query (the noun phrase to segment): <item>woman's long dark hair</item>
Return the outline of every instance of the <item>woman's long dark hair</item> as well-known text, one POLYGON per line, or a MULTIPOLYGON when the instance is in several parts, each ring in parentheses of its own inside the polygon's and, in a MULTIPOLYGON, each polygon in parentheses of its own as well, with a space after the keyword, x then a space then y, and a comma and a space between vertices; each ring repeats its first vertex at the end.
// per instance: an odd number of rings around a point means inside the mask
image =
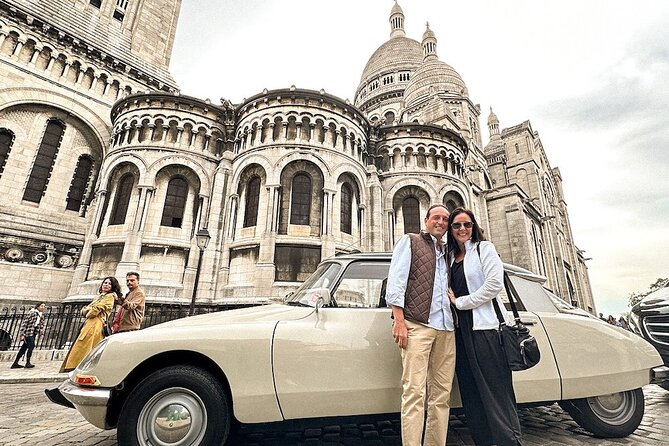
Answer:
POLYGON ((105 280, 109 279, 111 283, 112 287, 111 292, 116 294, 119 299, 123 296, 120 285, 118 281, 115 277, 111 276, 107 277, 103 278, 100 286, 98 292, 102 294, 102 284, 105 280))
POLYGON ((486 240, 486 239, 472 211, 459 206, 450 213, 448 222, 447 241, 449 251, 456 257, 460 252, 460 248, 452 233, 453 229, 450 227, 456 216, 463 213, 467 214, 470 218, 473 224, 471 241, 475 243, 486 240))

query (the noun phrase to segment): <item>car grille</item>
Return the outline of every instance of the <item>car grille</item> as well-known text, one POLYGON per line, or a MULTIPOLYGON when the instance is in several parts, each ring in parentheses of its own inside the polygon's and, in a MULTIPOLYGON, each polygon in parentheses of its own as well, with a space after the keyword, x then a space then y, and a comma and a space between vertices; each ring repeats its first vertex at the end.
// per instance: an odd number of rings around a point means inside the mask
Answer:
POLYGON ((665 345, 669 345, 669 315, 654 315, 652 316, 647 316, 644 320, 644 324, 646 331, 651 339, 652 340, 657 343, 665 345))

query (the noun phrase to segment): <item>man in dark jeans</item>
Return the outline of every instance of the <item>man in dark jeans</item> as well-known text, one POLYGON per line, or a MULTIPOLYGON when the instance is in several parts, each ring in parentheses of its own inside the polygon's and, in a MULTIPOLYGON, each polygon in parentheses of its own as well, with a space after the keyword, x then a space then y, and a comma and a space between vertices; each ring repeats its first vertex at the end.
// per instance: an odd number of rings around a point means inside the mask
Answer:
POLYGON ((22 368, 25 366, 18 364, 25 352, 26 358, 26 363, 25 368, 32 368, 35 366, 30 362, 35 343, 35 339, 38 334, 43 334, 45 326, 44 316, 44 312, 46 308, 46 304, 43 301, 31 309, 23 321, 20 328, 20 339, 23 343, 20 348, 11 368, 22 368))

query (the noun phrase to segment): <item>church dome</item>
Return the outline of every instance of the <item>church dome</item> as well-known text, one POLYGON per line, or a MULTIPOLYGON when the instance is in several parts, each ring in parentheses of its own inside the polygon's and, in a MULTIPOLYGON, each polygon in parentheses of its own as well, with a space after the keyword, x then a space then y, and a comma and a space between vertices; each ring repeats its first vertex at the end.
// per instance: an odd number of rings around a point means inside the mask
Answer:
POLYGON ((404 13, 396 1, 390 13, 389 22, 391 30, 389 40, 381 45, 370 57, 363 71, 355 97, 355 105, 360 107, 367 108, 364 104, 377 104, 384 103, 386 107, 391 105, 386 101, 397 102, 394 107, 398 108, 405 87, 411 76, 411 72, 421 64, 423 59, 421 44, 417 41, 406 37, 404 26, 404 13))
POLYGON ((437 94, 447 94, 452 96, 467 97, 468 93, 465 83, 459 73, 449 65, 439 60, 437 56, 437 40, 434 32, 430 30, 429 23, 423 37, 421 47, 424 55, 422 64, 417 68, 405 89, 404 94, 404 100, 407 107, 411 107, 415 105, 422 99, 432 97, 437 94))
POLYGON ((438 60, 423 63, 414 73, 413 77, 405 89, 404 98, 407 107, 411 107, 420 99, 440 93, 446 93, 463 97, 468 96, 468 91, 464 82, 458 72, 449 65, 438 60))
POLYGON ((360 82, 363 83, 375 77, 390 71, 399 70, 408 70, 412 71, 422 64, 423 58, 423 52, 420 42, 410 38, 397 36, 392 38, 380 46, 372 55, 368 61, 363 71, 360 82))

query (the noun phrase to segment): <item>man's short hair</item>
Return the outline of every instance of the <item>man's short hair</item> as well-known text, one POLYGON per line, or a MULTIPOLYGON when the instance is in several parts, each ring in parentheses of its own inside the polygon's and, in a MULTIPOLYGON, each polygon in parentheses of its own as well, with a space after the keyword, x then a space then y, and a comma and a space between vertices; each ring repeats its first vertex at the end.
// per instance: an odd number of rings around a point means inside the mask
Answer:
POLYGON ((136 272, 132 271, 133 272, 129 272, 126 274, 126 278, 131 275, 136 276, 136 277, 139 281, 140 277, 140 274, 136 272))
POLYGON ((427 220, 429 217, 432 210, 438 207, 442 207, 443 208, 450 214, 450 212, 446 205, 442 204, 434 204, 428 208, 425 219, 427 220))

